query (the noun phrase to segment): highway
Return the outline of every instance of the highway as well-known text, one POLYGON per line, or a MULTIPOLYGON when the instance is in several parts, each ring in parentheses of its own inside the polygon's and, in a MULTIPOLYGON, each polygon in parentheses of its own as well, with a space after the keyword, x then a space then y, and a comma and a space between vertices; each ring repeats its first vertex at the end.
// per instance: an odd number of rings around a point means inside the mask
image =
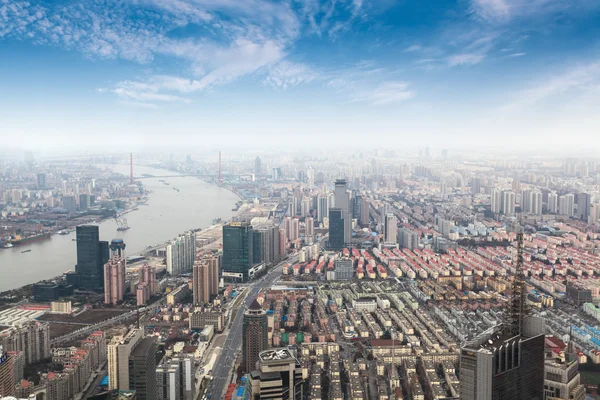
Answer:
POLYGON ((267 275, 255 282, 251 283, 246 292, 246 297, 243 303, 243 307, 239 307, 230 329, 219 358, 216 363, 212 373, 213 379, 207 390, 207 394, 211 394, 210 399, 221 399, 224 395, 226 386, 231 382, 234 365, 237 356, 237 352, 241 350, 243 337, 243 317, 244 311, 252 302, 260 290, 271 286, 280 277, 283 265, 287 263, 292 264, 298 260, 298 255, 294 255, 277 265, 275 268, 271 269, 267 275))

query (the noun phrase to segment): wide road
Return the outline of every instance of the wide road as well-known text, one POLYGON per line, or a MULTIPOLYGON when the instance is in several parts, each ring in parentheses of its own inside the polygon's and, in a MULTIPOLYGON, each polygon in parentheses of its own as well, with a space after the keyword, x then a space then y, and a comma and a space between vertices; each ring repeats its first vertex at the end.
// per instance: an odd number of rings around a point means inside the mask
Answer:
POLYGON ((213 379, 206 392, 211 394, 210 399, 223 399, 226 386, 230 383, 233 371, 233 366, 237 357, 237 353, 242 347, 243 316, 245 308, 249 306, 256 297, 260 289, 266 288, 272 286, 276 279, 280 277, 283 265, 287 263, 294 264, 298 259, 298 255, 293 255, 270 270, 266 276, 250 284, 246 293, 247 295, 243 303, 243 307, 239 307, 220 355, 216 363, 212 373, 213 379))

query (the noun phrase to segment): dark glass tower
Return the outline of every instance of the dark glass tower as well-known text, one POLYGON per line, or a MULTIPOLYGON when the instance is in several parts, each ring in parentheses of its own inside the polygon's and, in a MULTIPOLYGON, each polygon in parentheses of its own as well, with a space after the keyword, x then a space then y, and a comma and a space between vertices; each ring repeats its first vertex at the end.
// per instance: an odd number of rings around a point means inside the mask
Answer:
POLYGON ((240 279, 244 281, 248 281, 248 270, 253 266, 253 230, 251 225, 247 223, 237 222, 231 222, 230 224, 223 226, 223 277, 230 278, 240 279))
POLYGON ((252 372, 256 367, 256 363, 259 359, 259 353, 267 348, 267 317, 266 312, 255 299, 244 314, 243 325, 243 364, 244 372, 252 372))
POLYGON ((329 208, 329 248, 335 250, 339 250, 343 248, 345 243, 344 236, 344 225, 343 210, 339 208, 329 208))
POLYGON ((109 246, 108 242, 99 240, 99 226, 84 225, 76 227, 77 255, 77 260, 76 271, 78 275, 78 280, 79 288, 85 290, 102 290, 104 283, 103 265, 109 260, 109 246))
POLYGON ((129 357, 129 388, 136 391, 136 399, 143 400, 158 400, 158 392, 156 376, 156 362, 157 344, 154 337, 148 337, 141 340, 129 357))

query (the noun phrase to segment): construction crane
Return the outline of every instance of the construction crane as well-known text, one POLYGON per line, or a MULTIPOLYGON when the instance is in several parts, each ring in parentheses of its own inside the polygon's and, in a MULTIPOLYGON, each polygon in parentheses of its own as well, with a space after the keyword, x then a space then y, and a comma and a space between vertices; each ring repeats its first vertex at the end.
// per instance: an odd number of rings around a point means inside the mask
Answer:
POLYGON ((117 231, 124 231, 130 229, 129 225, 128 227, 127 219, 123 218, 124 217, 115 216, 115 218, 114 218, 117 225, 117 231))

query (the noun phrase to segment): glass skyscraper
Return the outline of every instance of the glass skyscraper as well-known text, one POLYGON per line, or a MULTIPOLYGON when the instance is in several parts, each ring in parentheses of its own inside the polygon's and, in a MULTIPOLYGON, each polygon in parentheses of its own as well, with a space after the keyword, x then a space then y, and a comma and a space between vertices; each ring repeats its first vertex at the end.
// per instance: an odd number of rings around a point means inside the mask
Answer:
POLYGON ((78 280, 79 288, 83 290, 102 290, 104 286, 104 265, 109 259, 109 242, 99 240, 99 227, 91 225, 84 225, 76 227, 77 257, 76 273, 78 274, 78 280))
POLYGON ((238 279, 244 281, 248 281, 248 270, 253 266, 253 228, 249 223, 237 222, 231 222, 230 224, 223 226, 223 277, 238 279))
POLYGON ((344 217, 344 213, 342 209, 338 208, 329 208, 329 247, 334 250, 339 250, 343 248, 345 244, 344 217))

